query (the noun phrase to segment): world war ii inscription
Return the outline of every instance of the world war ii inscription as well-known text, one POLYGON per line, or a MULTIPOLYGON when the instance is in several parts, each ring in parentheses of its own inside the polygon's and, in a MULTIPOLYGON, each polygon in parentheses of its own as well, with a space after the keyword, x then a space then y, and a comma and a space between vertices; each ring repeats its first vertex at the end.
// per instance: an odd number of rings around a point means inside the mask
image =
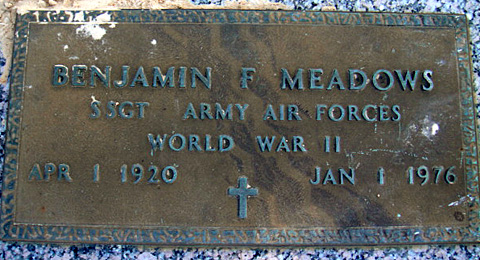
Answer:
POLYGON ((465 17, 453 15, 414 15, 396 14, 182 10, 154 11, 129 10, 101 12, 29 12, 18 17, 13 68, 3 188, 2 229, 4 239, 65 242, 124 243, 182 245, 303 245, 456 242, 474 242, 478 240, 478 187, 476 126, 465 17))

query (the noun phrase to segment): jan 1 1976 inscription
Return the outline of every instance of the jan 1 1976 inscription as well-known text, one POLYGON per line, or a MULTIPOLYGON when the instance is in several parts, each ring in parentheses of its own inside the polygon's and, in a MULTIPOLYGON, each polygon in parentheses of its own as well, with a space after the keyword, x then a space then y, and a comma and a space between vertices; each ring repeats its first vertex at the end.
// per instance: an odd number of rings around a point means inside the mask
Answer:
POLYGON ((476 127, 465 16, 433 15, 251 11, 220 11, 180 10, 156 11, 126 10, 105 12, 71 11, 54 12, 36 11, 18 16, 15 42, 2 195, 2 233, 4 239, 34 241, 192 245, 302 245, 461 242, 478 241, 478 183, 476 127))

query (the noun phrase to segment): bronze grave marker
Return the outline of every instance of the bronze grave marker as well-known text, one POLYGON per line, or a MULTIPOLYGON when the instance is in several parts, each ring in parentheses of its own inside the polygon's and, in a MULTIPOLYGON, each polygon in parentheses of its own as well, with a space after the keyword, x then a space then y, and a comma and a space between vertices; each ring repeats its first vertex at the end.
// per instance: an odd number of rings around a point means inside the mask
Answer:
POLYGON ((162 245, 326 245, 476 242, 479 234, 477 129, 465 16, 458 15, 271 11, 139 10, 116 11, 34 11, 18 16, 15 41, 2 194, 2 232, 4 240, 64 242, 157 244, 162 245))

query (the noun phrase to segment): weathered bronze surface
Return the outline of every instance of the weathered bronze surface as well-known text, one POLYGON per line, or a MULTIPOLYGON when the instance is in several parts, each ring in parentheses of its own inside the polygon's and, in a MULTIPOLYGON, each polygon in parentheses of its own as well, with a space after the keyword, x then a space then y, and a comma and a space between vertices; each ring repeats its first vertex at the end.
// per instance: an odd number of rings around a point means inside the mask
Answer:
POLYGON ((3 183, 2 229, 3 239, 64 242, 161 244, 172 245, 301 245, 478 242, 478 183, 476 128, 465 17, 453 15, 430 15, 246 11, 128 11, 101 12, 32 12, 18 16, 3 183), (270 151, 261 144, 267 136, 275 136, 270 151))

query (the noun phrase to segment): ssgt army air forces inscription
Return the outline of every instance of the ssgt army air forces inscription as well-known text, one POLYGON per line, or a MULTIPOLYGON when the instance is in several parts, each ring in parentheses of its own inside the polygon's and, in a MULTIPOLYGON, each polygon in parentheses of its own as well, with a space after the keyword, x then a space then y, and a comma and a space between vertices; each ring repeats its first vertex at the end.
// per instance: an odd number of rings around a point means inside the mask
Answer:
POLYGON ((6 240, 64 242, 71 243, 122 243, 172 245, 328 245, 471 242, 478 241, 478 183, 475 111, 465 16, 457 15, 266 11, 144 10, 117 11, 33 11, 17 16, 2 194, 2 236, 6 240))

